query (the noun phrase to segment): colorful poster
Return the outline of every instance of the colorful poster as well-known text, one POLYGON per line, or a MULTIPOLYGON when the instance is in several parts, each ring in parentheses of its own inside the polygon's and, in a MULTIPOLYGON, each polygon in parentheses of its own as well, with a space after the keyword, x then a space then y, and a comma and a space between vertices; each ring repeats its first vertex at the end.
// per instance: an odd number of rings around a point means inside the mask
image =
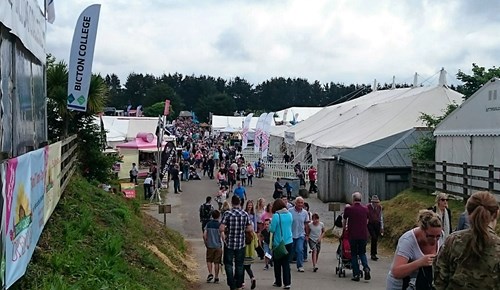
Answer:
POLYGON ((248 144, 248 133, 250 125, 251 120, 253 116, 253 113, 249 113, 244 120, 244 122, 242 132, 242 150, 246 149, 248 144))
POLYGON ((44 224, 46 223, 59 201, 61 194, 60 182, 61 180, 61 142, 57 142, 48 146, 47 167, 45 180, 46 188, 45 196, 44 201, 44 224))
POLYGON ((125 197, 128 198, 134 198, 136 197, 135 184, 133 183, 120 183, 121 190, 125 197))
POLYGON ((31 258, 43 228, 44 224, 44 207, 45 175, 47 147, 8 160, 7 164, 5 189, 6 197, 5 234, 5 263, 6 270, 5 279, 6 288, 8 288, 17 280, 24 275, 28 264, 31 258))
POLYGON ((5 202, 4 204, 5 196, 5 181, 6 183, 5 174, 6 162, 0 164, 0 189, 2 193, 0 196, 0 200, 1 204, 0 207, 2 219, 2 222, 0 226, 1 231, 0 238, 0 275, 2 289, 4 289, 5 281, 4 276, 5 278, 5 240, 4 229, 5 223, 3 222, 5 218, 5 202))
POLYGON ((92 65, 98 25, 101 4, 95 4, 86 8, 80 15, 77 21, 73 37, 70 53, 70 59, 68 65, 68 90, 67 105, 68 109, 79 111, 86 111, 92 71, 92 65))

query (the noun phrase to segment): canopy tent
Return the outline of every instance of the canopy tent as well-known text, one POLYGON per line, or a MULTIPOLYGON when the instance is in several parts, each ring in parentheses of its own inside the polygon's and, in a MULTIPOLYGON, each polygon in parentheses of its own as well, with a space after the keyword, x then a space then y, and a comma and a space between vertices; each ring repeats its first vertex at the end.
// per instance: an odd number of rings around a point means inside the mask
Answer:
MULTIPOLYGON (((439 86, 393 89, 389 90, 375 91, 357 99, 324 108, 311 117, 283 132, 280 138, 273 138, 284 142, 284 133, 294 134, 296 157, 302 159, 306 153, 311 154, 314 162, 317 158, 334 156, 343 150, 360 146, 415 127, 420 127, 424 125, 420 118, 422 113, 433 115, 441 115, 446 107, 454 102, 460 105, 463 95, 450 89, 441 83, 439 86)), ((280 144, 273 144, 274 149, 280 144)))
MULTIPOLYGON (((243 123, 246 116, 228 116, 212 115, 212 132, 225 132, 221 130, 228 129, 230 128, 234 130, 233 132, 239 132, 243 130, 243 123)), ((258 121, 258 117, 252 117, 249 126, 250 130, 255 130, 258 121)), ((274 119, 272 124, 274 127, 274 119)))
MULTIPOLYGON (((139 152, 146 152, 150 153, 157 152, 157 138, 151 133, 146 133, 142 132, 137 134, 135 139, 129 142, 117 145, 117 149, 122 157, 122 164, 117 176, 120 178, 129 178, 129 171, 132 167, 132 163, 139 165, 139 152)), ((163 146, 165 146, 165 142, 163 142, 161 150, 163 150, 163 146)))
POLYGON ((296 124, 307 119, 315 114, 320 111, 324 107, 290 107, 277 112, 276 113, 277 117, 275 119, 276 122, 283 122, 284 125, 291 124, 296 124))
MULTIPOLYGON (((154 133, 158 122, 158 118, 142 117, 134 117, 112 116, 101 116, 106 133, 106 140, 109 146, 115 148, 118 144, 122 144, 128 140, 134 140, 139 132, 143 132, 154 133)), ((94 123, 100 127, 100 117, 96 116, 94 119, 94 123)))

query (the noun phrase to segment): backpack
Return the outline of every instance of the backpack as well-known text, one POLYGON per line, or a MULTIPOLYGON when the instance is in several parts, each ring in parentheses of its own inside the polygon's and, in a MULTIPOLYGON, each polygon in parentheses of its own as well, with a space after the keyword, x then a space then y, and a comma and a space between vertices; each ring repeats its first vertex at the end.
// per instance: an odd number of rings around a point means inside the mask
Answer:
POLYGON ((213 207, 209 204, 203 204, 202 213, 202 218, 207 219, 207 220, 211 218, 212 208, 213 207))
POLYGON ((240 171, 240 175, 246 175, 247 173, 247 171, 243 166, 240 171))
POLYGON ((343 220, 342 222, 343 217, 344 216, 340 215, 335 219, 334 225, 339 228, 342 228, 343 226, 343 220))

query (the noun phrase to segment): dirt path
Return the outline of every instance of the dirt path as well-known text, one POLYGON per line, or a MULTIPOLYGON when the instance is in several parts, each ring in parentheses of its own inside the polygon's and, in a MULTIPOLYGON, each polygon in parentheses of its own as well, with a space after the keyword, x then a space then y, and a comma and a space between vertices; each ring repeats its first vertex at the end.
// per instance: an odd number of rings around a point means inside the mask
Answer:
MULTIPOLYGON (((220 276, 220 284, 206 283, 205 280, 208 274, 205 261, 205 248, 203 243, 198 211, 200 205, 204 202, 207 195, 214 195, 217 191, 217 186, 214 180, 210 180, 202 177, 201 181, 182 182, 182 194, 168 194, 167 203, 172 205, 172 213, 167 215, 167 226, 180 232, 190 244, 192 248, 192 254, 198 263, 198 269, 200 285, 199 289, 227 289, 225 275, 220 276)), ((336 256, 337 242, 322 243, 321 255, 318 264, 319 269, 317 273, 312 272, 312 262, 305 262, 305 273, 297 273, 295 265, 291 265, 292 273, 292 289, 385 289, 385 279, 393 256, 381 256, 378 262, 368 261, 372 271, 372 280, 356 282, 349 280, 352 276, 350 270, 346 270, 346 278, 340 278, 335 275, 335 268, 338 263, 336 256)), ((264 197, 267 201, 272 199, 273 181, 262 179, 256 179, 253 187, 247 187, 248 198, 255 200, 260 197, 264 197)), ((268 271, 263 271, 264 263, 257 258, 256 262, 252 265, 252 269, 257 279, 257 289, 277 289, 272 286, 274 278, 272 269, 268 271)), ((310 204, 311 211, 318 212, 326 227, 330 229, 333 225, 333 213, 328 211, 328 205, 320 201, 314 195, 305 200, 310 204)), ((147 212, 163 223, 163 215, 158 214, 157 206, 150 206, 147 212)), ((246 274, 247 288, 249 290, 249 278, 246 274)))

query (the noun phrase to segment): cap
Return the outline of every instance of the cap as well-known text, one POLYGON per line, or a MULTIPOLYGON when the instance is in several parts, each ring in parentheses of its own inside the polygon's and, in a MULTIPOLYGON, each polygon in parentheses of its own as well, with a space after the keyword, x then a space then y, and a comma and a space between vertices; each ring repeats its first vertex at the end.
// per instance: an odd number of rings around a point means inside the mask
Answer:
POLYGON ((377 195, 373 195, 371 198, 371 202, 380 202, 380 201, 377 195))

